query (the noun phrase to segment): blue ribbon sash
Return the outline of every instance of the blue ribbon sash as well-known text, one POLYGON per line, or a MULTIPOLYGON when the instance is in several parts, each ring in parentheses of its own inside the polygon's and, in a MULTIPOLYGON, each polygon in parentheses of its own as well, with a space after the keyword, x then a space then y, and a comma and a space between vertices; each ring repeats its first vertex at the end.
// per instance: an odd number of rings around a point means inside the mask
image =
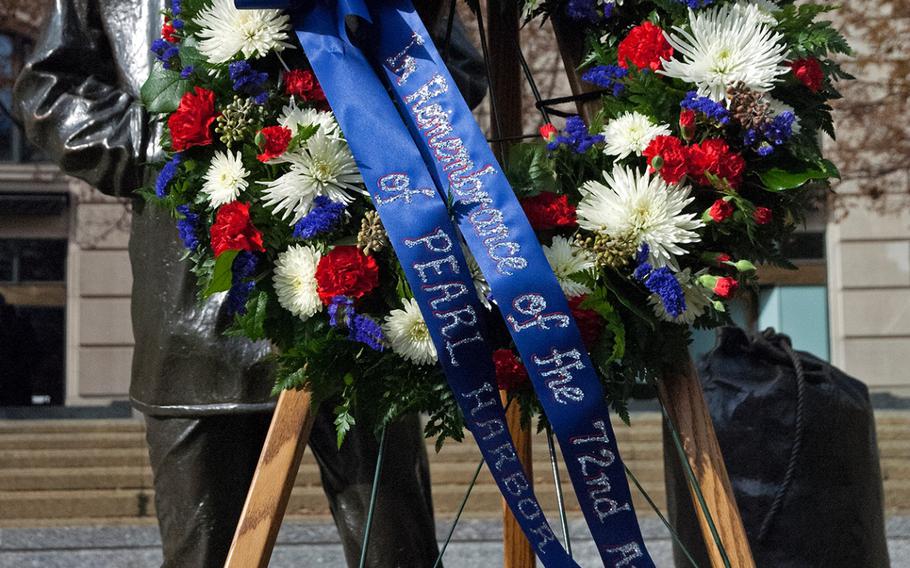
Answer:
MULTIPOLYGON (((295 31, 344 132, 436 345, 439 359, 488 466, 511 510, 546 567, 576 566, 555 537, 518 462, 495 385, 490 350, 479 324, 484 312, 478 304, 447 203, 462 235, 486 278, 557 437, 582 510, 605 566, 653 568, 638 526, 624 469, 616 446, 603 391, 561 289, 512 190, 409 0, 312 0, 291 9, 295 31), (360 19, 370 39, 366 54, 352 43, 345 27, 351 17, 360 19)), ((238 6, 253 8, 289 8, 279 0, 237 0, 238 6)))

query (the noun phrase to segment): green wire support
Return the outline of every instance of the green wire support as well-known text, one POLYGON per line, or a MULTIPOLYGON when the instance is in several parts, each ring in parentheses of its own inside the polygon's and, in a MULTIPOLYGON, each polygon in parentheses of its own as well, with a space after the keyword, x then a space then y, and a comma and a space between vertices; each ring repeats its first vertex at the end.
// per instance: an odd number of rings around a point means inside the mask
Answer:
POLYGON ((456 515, 446 537, 435 562, 432 568, 437 568, 440 564, 448 546, 452 538, 456 528, 467 502, 470 495, 484 464, 484 460, 481 459, 475 470, 469 487, 461 502, 456 515))
POLYGON ((725 548, 720 538, 710 510, 708 507, 696 477, 690 465, 678 433, 662 402, 659 405, 664 418, 669 427, 676 449, 689 483, 693 490, 700 507, 706 518, 713 539, 721 555, 725 568, 731 568, 731 564, 725 548))
POLYGON ((623 463, 626 474, 631 478, 636 487, 671 534, 671 538, 678 544, 694 568, 700 568, 686 547, 679 538, 678 534, 660 510, 647 491, 645 490, 631 470, 623 463))
POLYGON ((566 550, 569 557, 573 557, 567 517, 557 458, 554 445, 552 430, 548 423, 546 430, 546 436, 548 444, 548 450, 555 487, 560 519, 564 537, 566 550))
POLYGON ((363 542, 359 564, 359 568, 364 568, 366 561, 373 516, 375 509, 378 493, 378 489, 384 457, 387 426, 383 426, 378 450, 377 461, 374 476, 364 534, 363 542))

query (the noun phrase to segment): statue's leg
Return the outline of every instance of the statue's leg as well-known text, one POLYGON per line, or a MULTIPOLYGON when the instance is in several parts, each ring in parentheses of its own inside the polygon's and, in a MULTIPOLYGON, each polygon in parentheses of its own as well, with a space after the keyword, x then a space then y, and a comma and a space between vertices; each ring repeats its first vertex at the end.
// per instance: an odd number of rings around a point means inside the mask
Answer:
MULTIPOLYGON (((432 568, 438 553, 435 532, 427 454, 418 416, 410 415, 389 427, 386 436, 385 455, 368 550, 367 565, 371 568, 432 568)), ((378 438, 371 432, 356 426, 348 434, 340 450, 337 446, 331 404, 324 404, 315 421, 309 442, 320 465, 322 481, 343 545, 348 566, 357 566, 359 559, 379 445, 378 438)))
POLYGON ((156 513, 158 517, 164 556, 163 568, 221 568, 224 563, 263 444, 271 418, 270 413, 208 416, 195 418, 147 416, 147 440, 154 477, 156 513))

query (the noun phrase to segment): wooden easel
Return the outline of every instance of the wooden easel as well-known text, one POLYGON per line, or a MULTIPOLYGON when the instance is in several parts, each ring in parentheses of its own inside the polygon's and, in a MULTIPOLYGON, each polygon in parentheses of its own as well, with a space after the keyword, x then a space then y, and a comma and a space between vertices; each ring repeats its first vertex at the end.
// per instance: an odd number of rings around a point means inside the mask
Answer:
MULTIPOLYGON (((315 415, 309 391, 285 391, 281 394, 226 562, 225 568, 266 568, 268 564, 290 496, 315 415)), ((688 359, 674 372, 665 375, 659 386, 659 396, 678 432, 684 450, 712 517, 719 539, 723 544, 732 568, 755 568, 743 524, 735 500, 710 416, 692 360, 688 359)), ((518 14, 513 2, 505 0, 488 0, 488 14, 491 64, 494 62, 493 95, 497 100, 503 126, 498 137, 521 135, 520 77, 516 62, 518 14)), ((583 45, 575 29, 556 16, 553 25, 573 93, 577 95, 589 90, 577 73, 582 54, 583 45)), ((532 549, 508 509, 504 507, 504 564, 506 568, 534 568, 535 560, 532 549)), ((530 432, 519 427, 517 406, 509 409, 509 426, 522 462, 529 474, 532 459, 530 432)), ((695 509, 713 568, 723 568, 725 564, 707 519, 694 494, 695 509)), ((588 119, 597 111, 597 101, 579 104, 579 113, 588 119)))

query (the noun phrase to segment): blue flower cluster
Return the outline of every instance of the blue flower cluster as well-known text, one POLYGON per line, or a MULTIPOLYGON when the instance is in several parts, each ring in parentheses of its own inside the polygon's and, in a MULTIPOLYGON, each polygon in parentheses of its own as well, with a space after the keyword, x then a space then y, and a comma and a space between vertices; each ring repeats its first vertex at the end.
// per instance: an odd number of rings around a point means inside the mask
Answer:
POLYGON ((230 78, 233 82, 233 90, 252 96, 255 103, 262 105, 268 100, 268 94, 266 90, 266 84, 268 80, 268 73, 264 72, 259 72, 252 68, 249 62, 245 60, 241 60, 229 64, 229 70, 230 78))
POLYGON ((169 42, 162 38, 158 38, 152 42, 151 50, 162 64, 165 69, 171 69, 178 57, 179 49, 176 45, 169 42))
POLYGON ((176 153, 161 169, 155 183, 155 189, 156 195, 160 200, 167 196, 167 187, 176 175, 182 159, 181 153, 176 153))
POLYGON ((566 13, 569 18, 578 21, 587 21, 595 23, 600 19, 600 13, 597 9, 597 0, 570 0, 566 6, 566 13))
POLYGON ((333 230, 343 218, 346 207, 344 203, 334 201, 323 195, 315 196, 313 209, 295 224, 293 236, 299 239, 309 239, 333 230))
POLYGON ((585 152, 595 143, 603 142, 604 136, 599 134, 595 135, 590 134, 587 127, 580 116, 572 116, 567 119, 563 133, 557 136, 556 140, 548 144, 548 150, 555 150, 561 143, 570 147, 577 153, 581 154, 585 152))
POLYGON ((714 0, 676 0, 677 3, 684 4, 689 8, 694 10, 706 7, 714 3, 714 0))
POLYGON ((594 67, 583 73, 582 80, 611 91, 613 96, 620 96, 623 92, 626 86, 620 81, 628 75, 628 70, 617 65, 602 65, 594 67))
POLYGON ((365 315, 356 313, 353 307, 353 299, 343 295, 337 295, 332 298, 327 309, 330 325, 339 328, 342 324, 348 328, 350 340, 362 343, 376 351, 382 351, 384 347, 383 343, 384 337, 381 326, 373 319, 365 315), (342 311, 342 321, 339 321, 339 311, 342 311))
POLYGON ((198 231, 199 215, 192 212, 188 205, 180 205, 175 209, 183 217, 177 221, 177 227, 179 235, 184 245, 188 250, 193 251, 199 246, 199 241, 197 235, 198 231))
POLYGON ((232 267, 232 283, 227 295, 227 311, 229 315, 240 314, 246 313, 246 304, 255 285, 250 279, 255 272, 259 260, 256 254, 249 251, 242 251, 235 257, 232 267))
POLYGON ((683 288, 670 269, 666 267, 655 269, 646 261, 649 253, 648 245, 644 244, 635 257, 636 268, 633 273, 633 278, 643 283, 648 290, 659 297, 667 313, 674 318, 682 314, 686 309, 685 297, 683 288))
POLYGON ((190 65, 188 65, 183 68, 180 73, 181 78, 186 79, 187 79, 193 74, 195 70, 194 66, 190 65))
POLYGON ((178 30, 183 29, 184 23, 182 19, 178 18, 182 11, 182 0, 171 0, 171 11, 174 16, 174 18, 171 22, 174 28, 178 30))
POLYGON ((766 122, 758 128, 751 128, 746 130, 743 137, 745 146, 754 147, 756 152, 761 156, 767 156, 771 154, 775 147, 785 144, 793 135, 793 126, 796 118, 793 112, 786 111, 779 114, 772 119, 766 122))
POLYGON ((730 116, 729 112, 722 103, 716 102, 708 97, 698 96, 697 91, 688 91, 686 96, 680 104, 681 108, 692 110, 698 112, 723 125, 729 124, 730 116))

